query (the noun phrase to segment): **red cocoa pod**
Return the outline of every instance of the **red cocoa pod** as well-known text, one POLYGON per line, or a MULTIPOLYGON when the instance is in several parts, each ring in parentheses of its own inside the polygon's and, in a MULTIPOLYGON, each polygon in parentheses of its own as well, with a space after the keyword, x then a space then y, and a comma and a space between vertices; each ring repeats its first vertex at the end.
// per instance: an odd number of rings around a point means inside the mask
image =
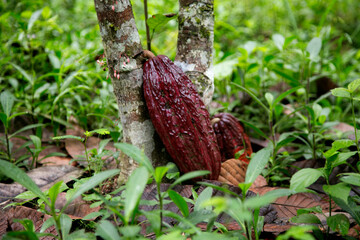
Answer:
POLYGON ((245 148, 244 153, 238 158, 245 162, 250 163, 246 156, 250 156, 252 154, 252 150, 251 143, 249 137, 245 133, 243 128, 240 123, 235 117, 228 113, 220 113, 215 115, 214 115, 211 121, 216 135, 221 154, 221 158, 222 162, 226 161, 227 159, 231 159, 235 157, 235 153, 245 148))
POLYGON ((221 164, 221 158, 219 148, 216 141, 216 137, 210 122, 210 116, 195 87, 186 74, 167 57, 163 55, 150 58, 144 65, 143 70, 143 80, 144 94, 146 102, 152 122, 166 149, 179 169, 181 173, 185 173, 197 170, 208 170, 212 173, 205 178, 213 180, 217 180, 220 172, 221 164))

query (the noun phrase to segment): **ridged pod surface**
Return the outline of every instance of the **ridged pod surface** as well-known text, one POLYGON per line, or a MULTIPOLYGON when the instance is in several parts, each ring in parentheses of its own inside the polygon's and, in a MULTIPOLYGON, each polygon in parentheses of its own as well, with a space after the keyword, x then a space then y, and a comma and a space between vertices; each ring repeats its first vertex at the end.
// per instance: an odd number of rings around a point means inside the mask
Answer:
POLYGON ((179 169, 181 173, 185 173, 197 170, 208 170, 212 173, 206 178, 213 180, 217 180, 220 172, 221 162, 221 158, 219 148, 216 141, 216 137, 210 122, 210 116, 205 106, 190 79, 167 57, 163 55, 159 55, 148 60, 144 65, 143 71, 144 89, 144 94, 146 102, 152 122, 166 149, 179 169))
POLYGON ((246 163, 250 163, 246 157, 252 155, 252 150, 251 143, 249 137, 245 133, 243 128, 239 122, 235 117, 228 113, 220 113, 215 115, 214 115, 211 121, 216 135, 218 144, 220 149, 222 162, 226 161, 227 159, 231 159, 235 157, 235 153, 245 148, 244 153, 238 158, 246 163))

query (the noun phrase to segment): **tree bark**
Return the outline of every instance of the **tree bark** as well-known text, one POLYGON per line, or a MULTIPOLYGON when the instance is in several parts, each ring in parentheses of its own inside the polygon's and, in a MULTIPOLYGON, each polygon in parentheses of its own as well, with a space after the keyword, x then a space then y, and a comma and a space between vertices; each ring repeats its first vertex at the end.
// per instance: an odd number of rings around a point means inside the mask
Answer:
POLYGON ((214 90, 213 56, 214 30, 214 0, 179 0, 179 13, 178 17, 179 27, 179 31, 177 47, 177 54, 175 60, 175 64, 177 65, 186 73, 196 86, 199 93, 207 107, 211 102, 214 90))
MULTIPOLYGON (((135 21, 130 0, 119 0, 115 1, 101 0, 94 0, 105 54, 107 61, 109 74, 112 80, 114 91, 119 108, 119 113, 120 119, 123 129, 124 142, 130 143, 144 150, 144 152, 150 159, 154 165, 162 165, 166 163, 165 149, 156 133, 149 117, 143 95, 142 84, 143 83, 142 76, 143 74, 141 57, 139 57, 143 51, 135 21)), ((125 182, 133 170, 138 166, 137 163, 125 156, 120 157, 120 165, 121 173, 118 181, 120 184, 125 182)))

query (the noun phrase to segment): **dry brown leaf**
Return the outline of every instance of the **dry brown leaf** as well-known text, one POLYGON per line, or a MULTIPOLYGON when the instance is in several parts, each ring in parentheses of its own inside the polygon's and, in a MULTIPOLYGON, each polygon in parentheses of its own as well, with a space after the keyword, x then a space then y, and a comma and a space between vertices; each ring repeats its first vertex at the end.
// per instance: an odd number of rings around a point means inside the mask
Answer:
MULTIPOLYGON (((52 157, 47 158, 42 161, 43 166, 60 165, 69 165, 71 160, 71 158, 66 157, 54 156, 52 157)), ((77 165, 73 162, 70 164, 73 166, 77 165)))
MULTIPOLYGON (((43 224, 51 216, 41 213, 34 209, 22 206, 17 206, 15 207, 8 208, 4 210, 0 210, 0 236, 4 235, 7 231, 19 231, 24 229, 22 225, 18 223, 13 222, 14 219, 22 219, 26 218, 32 220, 34 224, 35 230, 37 232, 39 232, 43 224)), ((44 232, 57 235, 54 225, 48 229, 44 232)), ((52 237, 43 237, 42 240, 50 240, 55 239, 52 237)))
MULTIPOLYGON (((82 175, 82 170, 72 166, 64 165, 57 166, 51 166, 41 167, 31 170, 27 174, 43 191, 48 189, 55 183, 62 180, 66 183, 67 182, 78 177, 82 175)), ((0 203, 12 198, 21 193, 25 191, 24 187, 17 183, 7 184, 0 183, 0 203)))

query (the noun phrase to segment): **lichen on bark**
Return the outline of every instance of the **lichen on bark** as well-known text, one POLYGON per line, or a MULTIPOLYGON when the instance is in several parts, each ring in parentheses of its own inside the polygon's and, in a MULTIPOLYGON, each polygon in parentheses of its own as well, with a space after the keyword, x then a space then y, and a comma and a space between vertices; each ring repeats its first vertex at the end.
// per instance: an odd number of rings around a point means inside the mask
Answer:
POLYGON ((179 0, 179 5, 180 3, 178 20, 179 24, 179 31, 177 47, 177 54, 175 60, 175 64, 179 66, 189 77, 195 85, 206 106, 211 102, 214 89, 213 58, 214 24, 213 0, 179 0))
MULTIPOLYGON (((123 130, 123 140, 144 150, 145 154, 151 159, 155 166, 166 163, 166 156, 163 152, 162 148, 158 147, 158 137, 151 123, 143 97, 142 82, 142 78, 143 72, 141 59, 137 57, 143 51, 140 40, 133 13, 131 4, 129 0, 119 0, 115 2, 104 0, 94 0, 104 48, 105 55, 107 59, 109 75, 111 76, 115 94, 119 108, 119 114, 123 130)), ((119 179, 120 184, 124 183, 133 170, 138 166, 136 162, 125 156, 121 156, 119 165, 121 172, 119 179)))

